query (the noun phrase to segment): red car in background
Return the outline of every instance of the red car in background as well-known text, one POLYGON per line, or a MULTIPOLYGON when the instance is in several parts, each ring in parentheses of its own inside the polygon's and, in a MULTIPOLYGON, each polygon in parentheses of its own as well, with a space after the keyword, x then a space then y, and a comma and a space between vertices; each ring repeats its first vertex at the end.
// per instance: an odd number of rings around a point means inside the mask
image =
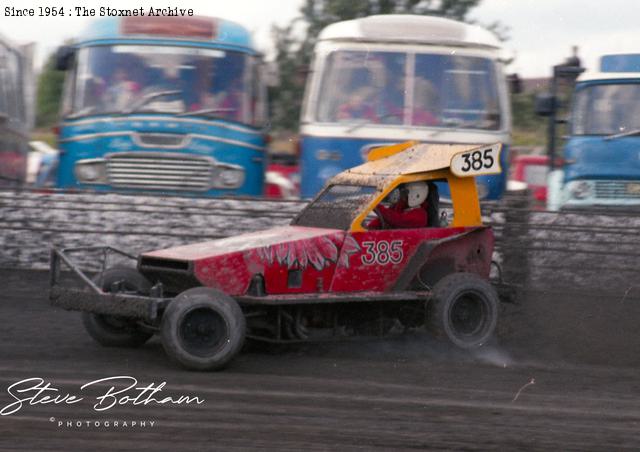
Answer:
POLYGON ((296 155, 282 154, 275 154, 271 156, 271 161, 267 168, 266 177, 265 195, 269 198, 284 199, 299 197, 300 189, 300 176, 298 160, 296 155))
POLYGON ((512 171, 511 181, 513 180, 526 183, 528 188, 531 192, 537 206, 542 207, 546 206, 547 198, 547 178, 549 170, 549 160, 548 156, 542 155, 519 155, 514 158, 511 165, 512 171))

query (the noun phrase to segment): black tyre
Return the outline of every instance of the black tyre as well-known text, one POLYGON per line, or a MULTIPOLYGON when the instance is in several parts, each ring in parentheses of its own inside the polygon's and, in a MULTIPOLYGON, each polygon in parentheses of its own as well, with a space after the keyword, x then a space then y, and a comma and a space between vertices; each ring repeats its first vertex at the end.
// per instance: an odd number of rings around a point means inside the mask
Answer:
POLYGON ((490 340, 494 333, 497 324, 498 312, 498 297, 493 287, 486 281, 474 274, 466 273, 454 273, 443 278, 435 285, 432 296, 428 303, 427 311, 428 313, 427 324, 436 337, 445 338, 457 346, 463 348, 468 349, 480 347, 490 340))
POLYGON ((211 288, 197 287, 186 291, 178 295, 169 305, 163 315, 161 330, 162 344, 167 354, 186 368, 193 370, 213 370, 223 368, 240 350, 244 342, 246 330, 244 314, 236 301, 225 294, 211 288))
MULTIPOLYGON (((101 345, 109 347, 139 347, 153 336, 152 332, 144 331, 133 319, 85 312, 82 316, 84 327, 92 338, 101 345)), ((97 280, 104 292, 110 292, 115 287, 118 292, 126 292, 138 294, 148 294, 151 287, 150 283, 138 272, 131 268, 116 268, 107 269, 97 280)))

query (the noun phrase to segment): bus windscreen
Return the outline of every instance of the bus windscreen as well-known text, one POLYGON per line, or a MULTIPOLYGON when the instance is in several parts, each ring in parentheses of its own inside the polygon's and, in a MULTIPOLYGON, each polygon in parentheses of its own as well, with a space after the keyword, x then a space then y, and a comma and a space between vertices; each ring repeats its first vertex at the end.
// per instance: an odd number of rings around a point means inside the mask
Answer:
POLYGON ((70 90, 69 109, 67 116, 76 117, 101 114, 163 113, 187 115, 200 115, 251 124, 255 121, 254 100, 257 96, 255 84, 251 82, 255 57, 243 53, 218 49, 176 46, 132 45, 82 47, 78 52, 75 90, 70 90))
POLYGON ((497 80, 494 62, 487 58, 446 54, 410 54, 401 52, 381 51, 338 50, 331 53, 328 57, 322 79, 316 114, 317 121, 327 123, 386 124, 407 126, 499 130, 501 121, 497 80))

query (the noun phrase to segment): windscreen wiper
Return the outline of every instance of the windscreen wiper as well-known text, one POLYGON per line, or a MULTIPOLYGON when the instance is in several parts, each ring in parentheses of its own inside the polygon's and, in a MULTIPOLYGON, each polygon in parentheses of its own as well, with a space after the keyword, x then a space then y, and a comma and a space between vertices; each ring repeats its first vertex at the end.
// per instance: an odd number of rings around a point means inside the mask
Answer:
POLYGON ((181 117, 187 116, 208 115, 206 114, 216 113, 233 112, 237 110, 234 108, 206 108, 208 109, 203 109, 192 111, 185 112, 175 115, 181 117))
POLYGON ((152 100, 156 98, 171 95, 180 94, 183 92, 180 90, 166 90, 164 91, 159 91, 150 93, 146 95, 139 101, 130 108, 124 111, 123 110, 123 114, 130 114, 138 110, 147 104, 152 100))
POLYGON ((624 137, 627 137, 636 135, 640 135, 640 129, 634 129, 632 130, 615 134, 609 135, 603 138, 605 139, 606 141, 624 137))

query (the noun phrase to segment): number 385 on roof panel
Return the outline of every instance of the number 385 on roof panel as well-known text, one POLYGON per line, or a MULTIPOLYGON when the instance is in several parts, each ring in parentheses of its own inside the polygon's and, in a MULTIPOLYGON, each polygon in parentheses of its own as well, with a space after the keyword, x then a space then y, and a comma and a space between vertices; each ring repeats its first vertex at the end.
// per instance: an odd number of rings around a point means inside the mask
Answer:
POLYGON ((496 142, 495 144, 478 147, 474 149, 456 154, 452 157, 450 165, 451 172, 459 177, 468 177, 482 175, 496 174, 501 173, 500 157, 500 153, 502 149, 502 144, 496 142))

